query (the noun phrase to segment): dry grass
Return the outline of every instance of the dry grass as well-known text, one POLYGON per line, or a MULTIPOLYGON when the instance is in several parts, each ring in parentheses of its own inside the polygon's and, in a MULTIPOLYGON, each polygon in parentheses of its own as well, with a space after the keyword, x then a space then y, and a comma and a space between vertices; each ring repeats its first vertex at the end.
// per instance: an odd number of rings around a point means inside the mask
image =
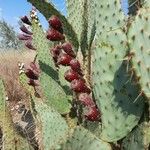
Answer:
POLYGON ((0 55, 0 75, 4 77, 7 76, 9 76, 11 78, 16 78, 18 75, 18 63, 21 62, 28 63, 32 61, 34 59, 35 53, 34 51, 17 52, 16 52, 12 50, 12 51, 5 52, 1 52, 0 55))
POLYGON ((12 50, 13 51, 3 52, 0 51, 0 77, 4 78, 6 90, 8 97, 8 101, 6 102, 8 107, 9 113, 10 111, 12 122, 13 120, 13 125, 17 131, 18 133, 23 134, 26 136, 29 142, 33 147, 37 147, 37 143, 35 137, 31 137, 31 135, 34 135, 35 129, 35 125, 32 119, 33 119, 30 109, 29 96, 26 90, 19 82, 19 69, 18 64, 19 62, 27 64, 34 60, 35 52, 33 51, 16 52, 12 50), (25 114, 24 113, 25 111, 29 112, 27 114, 30 112, 30 116, 25 114), (24 118, 27 120, 22 120, 22 118, 24 118), (20 111, 20 110, 22 110, 21 114, 20 111), (27 130, 29 127, 30 130, 27 130), (24 108, 24 110, 21 109, 24 108), (31 128, 32 126, 32 129, 30 129, 31 128))
POLYGON ((24 93, 23 89, 20 85, 18 81, 19 73, 19 69, 18 64, 19 62, 23 62, 23 63, 27 64, 33 60, 35 55, 35 53, 34 51, 16 52, 12 50, 12 51, 5 52, 1 52, 0 55, 0 75, 4 80, 5 82, 8 95, 9 98, 13 101, 17 101, 23 98, 24 97, 24 93))

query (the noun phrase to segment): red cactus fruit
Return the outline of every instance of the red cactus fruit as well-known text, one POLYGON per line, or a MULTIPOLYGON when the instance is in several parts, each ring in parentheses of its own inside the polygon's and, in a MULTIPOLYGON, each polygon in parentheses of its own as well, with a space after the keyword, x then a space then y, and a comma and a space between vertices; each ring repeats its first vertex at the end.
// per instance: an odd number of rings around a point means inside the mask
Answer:
POLYGON ((24 17, 21 17, 22 22, 26 24, 31 25, 31 23, 27 16, 22 16, 24 17))
POLYGON ((27 40, 25 43, 25 46, 30 49, 32 50, 36 50, 37 49, 33 47, 31 40, 27 40))
POLYGON ((36 73, 34 74, 40 74, 40 68, 37 63, 36 65, 35 62, 32 62, 31 61, 30 66, 33 71, 34 72, 36 73))
POLYGON ((71 69, 72 69, 82 75, 81 71, 82 73, 81 68, 79 61, 75 59, 73 59, 70 61, 70 65, 71 69))
POLYGON ((57 64, 60 65, 60 64, 64 66, 69 66, 70 62, 72 59, 72 57, 65 53, 61 53, 58 57, 58 59, 57 64))
POLYGON ((19 40, 31 40, 33 38, 29 35, 23 34, 19 34, 18 37, 19 40))
POLYGON ((100 119, 100 115, 101 117, 99 110, 95 107, 96 106, 92 107, 89 106, 85 108, 84 115, 87 120, 92 121, 99 121, 100 119))
POLYGON ((23 24, 20 28, 21 31, 27 34, 32 35, 33 33, 28 30, 23 24))
POLYGON ((58 17, 54 15, 50 17, 48 21, 50 26, 55 29, 59 31, 62 27, 62 23, 58 17))
POLYGON ((91 93, 91 90, 85 85, 85 81, 82 79, 76 79, 72 81, 71 84, 71 89, 76 92, 79 93, 81 92, 86 93, 91 93))
POLYGON ((51 49, 51 53, 53 57, 55 57, 59 55, 61 51, 61 47, 62 46, 59 45, 55 46, 55 47, 51 49))
POLYGON ((47 33, 47 39, 51 41, 60 41, 65 39, 65 36, 58 31, 52 28, 48 30, 47 33))
POLYGON ((72 48, 72 44, 68 42, 67 42, 62 45, 62 49, 69 55, 73 57, 77 57, 76 56, 72 48))
POLYGON ((66 71, 64 76, 67 81, 70 82, 74 80, 75 79, 79 79, 80 78, 79 74, 71 69, 67 70, 69 71, 66 71))
POLYGON ((86 106, 95 106, 95 104, 92 98, 89 94, 85 93, 80 93, 78 97, 78 100, 86 106))
POLYGON ((26 76, 31 79, 36 80, 38 80, 39 74, 34 71, 30 69, 26 69, 25 72, 26 76))
POLYGON ((29 79, 28 81, 28 85, 35 87, 35 86, 39 86, 40 85, 38 80, 29 79))

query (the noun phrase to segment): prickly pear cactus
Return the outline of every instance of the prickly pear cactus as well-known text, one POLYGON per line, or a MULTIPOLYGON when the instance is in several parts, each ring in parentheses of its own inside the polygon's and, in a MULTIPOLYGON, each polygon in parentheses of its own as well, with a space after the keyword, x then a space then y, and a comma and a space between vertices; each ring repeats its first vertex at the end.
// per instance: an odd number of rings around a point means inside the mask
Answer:
POLYGON ((33 99, 34 104, 34 108, 36 115, 37 121, 37 125, 39 129, 40 133, 41 132, 39 136, 40 137, 39 141, 40 149, 48 150, 49 149, 55 149, 59 148, 61 143, 62 143, 67 139, 68 131, 68 126, 66 122, 57 111, 56 112, 53 108, 49 107, 41 101, 42 100, 34 97, 32 97, 33 99))
MULTIPOLYGON (((150 1, 144 0, 129 0, 129 8, 129 16, 125 16, 122 10, 120 0, 67 0, 67 17, 61 14, 54 6, 51 2, 39 0, 26 0, 36 7, 32 9, 30 17, 25 16, 21 18, 22 22, 28 25, 30 31, 24 25, 20 29, 24 33, 18 36, 20 40, 24 40, 27 48, 35 51, 36 56, 32 62, 28 65, 21 66, 21 72, 24 72, 20 76, 21 83, 28 93, 29 109, 31 114, 34 125, 34 129, 33 137, 36 143, 36 148, 43 150, 53 150, 57 149, 66 150, 100 150, 110 150, 114 149, 133 150, 149 150, 150 137, 149 133, 150 129, 149 123, 150 107, 150 49, 149 45, 150 37, 150 1), (45 32, 42 27, 38 18, 36 8, 45 16, 49 24, 49 29, 45 32), (145 118, 146 114, 146 121, 142 122, 145 118)), ((5 93, 2 81, 0 79, 0 133, 2 130, 2 139, 6 136, 3 143, 4 149, 33 149, 27 144, 33 142, 23 138, 15 132, 12 126, 11 117, 8 112, 7 104, 5 100, 5 93), (21 144, 21 147, 18 146, 18 140, 21 144), (17 144, 13 141, 17 139, 17 144)))
POLYGON ((69 95, 67 95, 67 93, 66 89, 63 88, 63 85, 61 85, 61 80, 60 82, 59 74, 56 70, 56 68, 53 62, 52 57, 50 57, 50 49, 51 49, 53 44, 52 43, 48 43, 48 40, 47 40, 43 31, 41 27, 39 27, 37 20, 33 20, 32 25, 33 35, 33 39, 37 49, 37 59, 39 63, 41 71, 40 79, 40 83, 43 89, 44 95, 45 93, 47 103, 55 108, 61 113, 68 113, 71 107, 69 101, 71 100, 71 96, 69 95))
POLYGON ((95 5, 95 1, 93 0, 83 0, 79 1, 73 0, 67 0, 67 2, 68 20, 73 27, 78 36, 78 40, 82 51, 84 55, 88 52, 87 51, 90 47, 94 37, 95 33, 95 8, 94 10, 95 5), (76 21, 76 22, 74 21, 75 19, 76 21), (77 10, 79 11, 76 11, 77 10))
POLYGON ((145 2, 145 6, 139 10, 136 16, 129 29, 128 34, 128 40, 129 44, 130 52, 133 56, 132 62, 133 64, 133 68, 136 73, 137 79, 139 81, 141 88, 141 92, 143 92, 150 100, 150 52, 149 48, 150 38, 149 32, 150 34, 150 7, 147 2, 146 4, 145 2), (145 8, 146 7, 148 8, 145 8))
POLYGON ((65 150, 88 150, 86 149, 90 150, 94 149, 97 150, 101 149, 102 150, 111 150, 111 146, 108 143, 101 140, 92 135, 92 134, 83 128, 81 127, 76 127, 78 128, 74 129, 73 134, 71 136, 65 144, 66 145, 63 145, 62 149, 65 150))
POLYGON ((143 123, 138 127, 131 132, 123 141, 122 148, 124 150, 148 150, 150 145, 150 126, 148 122, 145 122, 143 123))
MULTIPOLYGON (((137 125, 143 111, 144 102, 142 97, 140 97, 136 100, 139 94, 140 89, 130 81, 130 76, 127 71, 126 69, 127 69, 128 62, 122 62, 123 59, 125 54, 126 49, 120 48, 119 44, 109 45, 109 38, 108 41, 104 46, 102 42, 101 45, 95 49, 95 53, 94 56, 95 56, 93 64, 93 82, 95 96, 97 104, 103 115, 102 116, 102 131, 101 135, 104 140, 111 141, 115 141, 122 138, 131 131, 134 126, 137 125)), ((120 37, 125 37, 118 34, 120 33, 116 31, 114 32, 116 33, 110 34, 111 38, 116 36, 115 34, 117 34, 118 36, 115 38, 117 42, 123 40, 118 38, 120 37)))
POLYGON ((64 31, 68 40, 72 41, 73 44, 76 48, 77 51, 79 45, 78 43, 77 36, 72 27, 68 22, 66 18, 56 9, 55 8, 51 3, 44 1, 40 0, 42 1, 36 0, 27 0, 31 3, 44 15, 47 20, 49 19, 51 15, 55 15, 61 18, 62 21, 64 25, 64 31))
POLYGON ((31 100, 31 110, 33 114, 35 120, 36 126, 36 138, 40 149, 46 149, 44 150, 52 149, 56 149, 60 148, 60 145, 66 141, 68 137, 69 128, 66 121, 65 120, 54 108, 49 105, 45 104, 46 101, 45 100, 41 98, 37 98, 34 94, 34 89, 27 84, 27 77, 23 74, 20 75, 20 80, 21 82, 31 95, 30 94, 31 100))
POLYGON ((110 141, 117 141, 125 136, 137 125, 140 118, 143 112, 143 108, 144 104, 142 96, 137 101, 136 98, 138 97, 140 89, 139 90, 138 86, 133 84, 130 74, 128 73, 128 69, 130 65, 129 61, 124 61, 128 49, 127 44, 127 38, 124 30, 123 29, 124 21, 123 16, 120 5, 118 1, 108 1, 107 5, 103 0, 100 4, 97 4, 97 7, 105 12, 105 16, 100 13, 102 12, 97 12, 98 24, 98 30, 96 34, 96 48, 94 49, 93 64, 93 83, 95 98, 98 106, 102 113, 102 131, 101 136, 103 140, 110 141), (115 9, 111 9, 112 13, 106 13, 108 7, 115 9), (104 24, 100 25, 101 21, 104 24), (111 15, 113 14, 113 18, 111 15))

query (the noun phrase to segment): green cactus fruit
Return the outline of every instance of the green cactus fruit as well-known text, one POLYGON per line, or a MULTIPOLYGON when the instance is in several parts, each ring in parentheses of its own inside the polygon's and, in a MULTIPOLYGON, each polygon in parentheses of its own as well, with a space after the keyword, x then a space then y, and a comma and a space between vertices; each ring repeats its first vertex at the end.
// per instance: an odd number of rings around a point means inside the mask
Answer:
POLYGON ((122 150, 149 150, 150 142, 150 124, 146 122, 143 123, 138 127, 131 132, 123 141, 122 146, 122 150))
MULTIPOLYGON (((53 44, 49 41, 46 38, 46 36, 41 27, 39 27, 38 23, 33 19, 32 23, 33 37, 34 45, 36 46, 37 50, 37 58, 40 66, 41 72, 39 79, 41 85, 43 90, 43 92, 46 98, 46 103, 52 106, 61 113, 63 114, 69 112, 71 107, 70 103, 68 102, 71 100, 71 96, 67 95, 68 93, 69 92, 65 90, 61 84, 60 78, 55 66, 53 59, 50 55, 50 49, 51 49, 53 44)), ((65 80, 64 78, 63 80, 65 80)))
POLYGON ((124 137, 137 125, 140 118, 142 114, 144 105, 143 97, 139 95, 139 89, 137 85, 133 85, 130 79, 132 79, 128 73, 128 68, 130 65, 127 61, 123 61, 125 55, 127 50, 126 42, 127 40, 125 35, 122 30, 118 29, 119 30, 112 31, 107 33, 104 40, 99 42, 99 45, 94 49, 93 64, 92 68, 93 72, 93 79, 94 95, 99 109, 100 109, 102 116, 101 115, 102 123, 102 129, 101 138, 107 141, 111 142, 116 141, 124 137), (139 98, 136 100, 137 96, 139 98))
POLYGON ((59 17, 63 24, 64 28, 64 33, 69 41, 72 41, 73 46, 77 49, 74 50, 78 50, 78 46, 79 46, 76 33, 74 31, 71 25, 70 25, 65 17, 66 16, 64 16, 57 10, 56 10, 52 4, 48 2, 39 0, 28 0, 28 2, 29 2, 33 5, 44 15, 47 20, 49 20, 49 18, 53 15, 57 15, 55 16, 59 17))
POLYGON ((67 142, 63 145, 61 149, 64 150, 111 150, 111 146, 106 142, 102 141, 102 140, 97 138, 93 135, 87 130, 81 127, 77 127, 74 131, 72 135, 70 136, 72 137, 69 137, 67 142))
POLYGON ((27 140, 19 135, 14 128, 11 118, 9 110, 7 107, 6 102, 6 94, 5 92, 3 83, 1 79, 0 80, 0 131, 2 135, 2 143, 0 143, 1 144, 3 145, 0 145, 0 149, 11 150, 9 149, 25 150, 25 149, 30 150, 28 149, 33 150, 33 148, 28 144, 27 140))
POLYGON ((48 106, 42 102, 44 100, 37 98, 36 99, 33 95, 32 98, 31 98, 34 104, 34 106, 33 110, 35 110, 36 117, 37 121, 37 127, 39 127, 39 131, 40 137, 39 141, 40 149, 48 150, 52 149, 56 149, 60 147, 59 145, 63 143, 67 139, 68 131, 68 126, 66 122, 61 116, 58 112, 56 112, 53 108, 48 106))
POLYGON ((148 98, 150 101, 150 45, 149 47, 150 39, 150 34, 149 36, 150 30, 150 7, 146 9, 142 8, 138 11, 138 13, 131 25, 128 32, 128 40, 130 49, 130 53, 133 55, 132 60, 133 68, 136 73, 137 78, 141 87, 141 90, 148 98))

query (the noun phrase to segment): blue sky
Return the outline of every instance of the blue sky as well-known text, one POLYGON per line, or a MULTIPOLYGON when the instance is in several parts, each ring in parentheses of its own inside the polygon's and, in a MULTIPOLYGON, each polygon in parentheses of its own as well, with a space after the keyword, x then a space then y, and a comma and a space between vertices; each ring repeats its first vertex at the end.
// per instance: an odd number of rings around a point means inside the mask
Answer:
MULTIPOLYGON (((27 14, 28 14, 32 7, 32 5, 25 0, 0 0, 0 19, 4 19, 3 18, 10 24, 16 28, 17 29, 18 27, 19 29, 18 24, 19 17, 23 16, 27 14)), ((63 14, 66 14, 65 4, 65 0, 49 0, 51 1, 55 4, 56 8, 60 10, 63 14)), ((126 14, 127 12, 127 0, 122 0, 122 5, 125 10, 126 14)), ((42 21, 42 25, 43 23, 46 29, 47 26, 47 21, 46 23, 44 16, 43 18, 41 14, 40 16, 40 20, 42 21)))
MULTIPOLYGON (((29 14, 30 9, 31 11, 32 6, 31 4, 26 1, 28 0, 0 0, 0 19, 5 19, 8 23, 16 28, 20 28, 18 27, 18 23, 19 17, 29 14)), ((65 4, 65 0, 51 0, 55 5, 57 9, 58 9, 64 14, 66 13, 65 4)), ((40 17, 40 19, 46 28, 47 24, 47 21, 46 23, 44 16, 43 18, 41 14, 40 17)))

